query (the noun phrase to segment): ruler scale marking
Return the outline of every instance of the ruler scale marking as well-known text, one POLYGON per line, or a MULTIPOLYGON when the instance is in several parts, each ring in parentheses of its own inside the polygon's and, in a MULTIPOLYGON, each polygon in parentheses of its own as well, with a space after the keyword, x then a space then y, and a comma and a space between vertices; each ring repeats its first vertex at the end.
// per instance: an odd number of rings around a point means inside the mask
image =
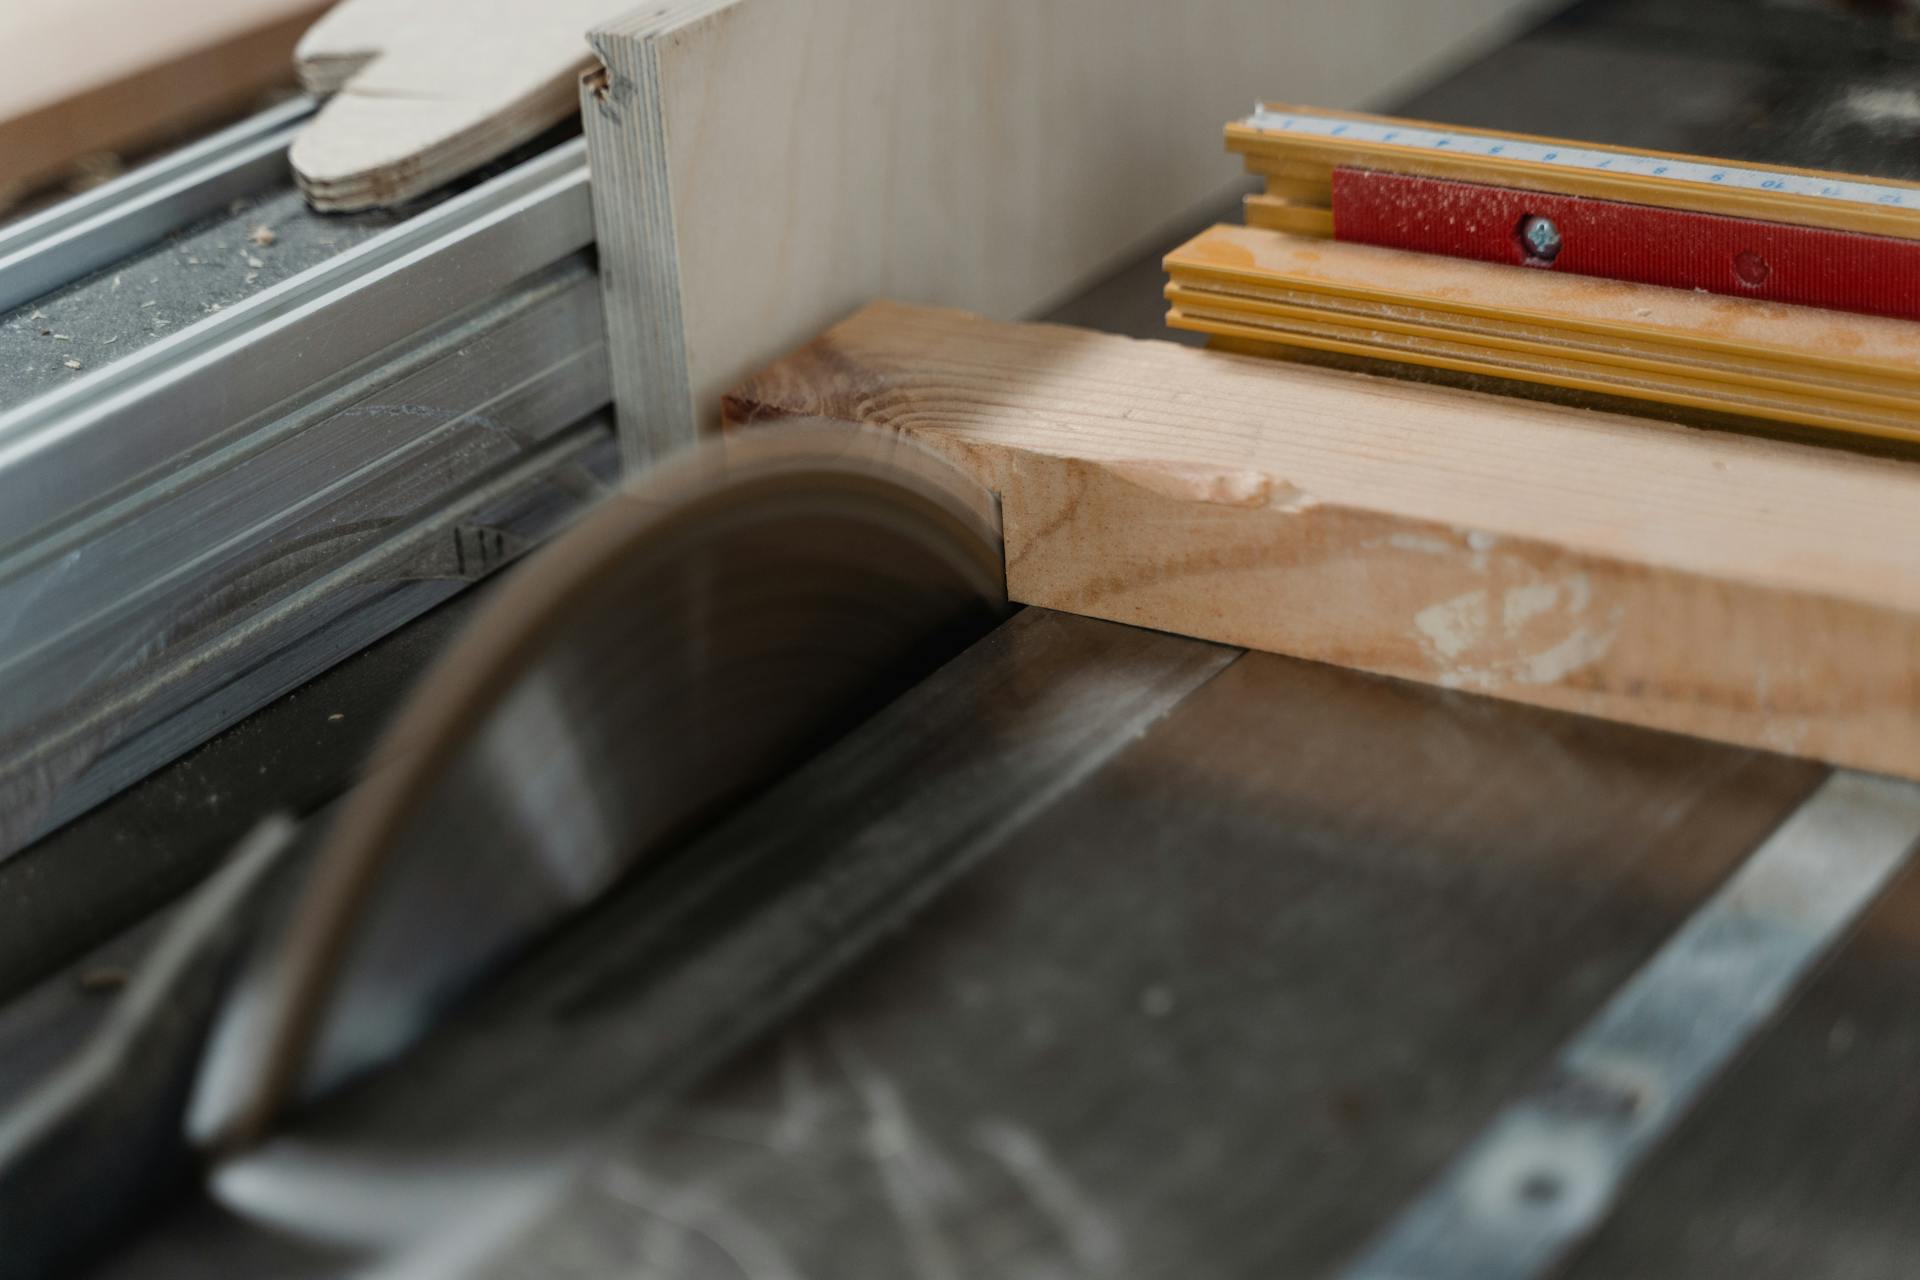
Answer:
POLYGON ((1920 321, 1920 186, 1840 175, 1618 149, 1370 117, 1263 106, 1228 129, 1229 148, 1245 153, 1250 169, 1270 174, 1269 191, 1247 200, 1247 222, 1272 229, 1409 251, 1770 302, 1920 321))
POLYGON ((1598 150, 1580 146, 1412 125, 1258 109, 1242 123, 1264 134, 1318 138, 1333 142, 1387 145, 1418 151, 1450 151, 1499 161, 1551 165, 1562 169, 1598 171, 1650 179, 1807 197, 1920 212, 1920 189, 1845 178, 1626 151, 1598 150))

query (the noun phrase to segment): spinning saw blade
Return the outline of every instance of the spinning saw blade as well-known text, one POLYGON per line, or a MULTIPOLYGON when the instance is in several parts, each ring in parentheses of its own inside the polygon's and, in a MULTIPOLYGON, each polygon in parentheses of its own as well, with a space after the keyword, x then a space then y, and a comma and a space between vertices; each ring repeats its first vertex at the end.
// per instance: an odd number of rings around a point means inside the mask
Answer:
MULTIPOLYGON (((689 452, 610 499, 567 535, 517 569, 401 711, 359 785, 330 824, 282 915, 266 910, 252 942, 241 943, 222 912, 185 910, 164 945, 194 957, 195 987, 127 1002, 129 1019, 167 1019, 164 1038, 139 1025, 113 1028, 117 1043, 160 1046, 143 1054, 120 1052, 81 1089, 59 1074, 0 1121, 0 1180, 32 1170, 44 1194, 69 1186, 95 1222, 114 1214, 87 1171, 124 1156, 128 1130, 161 1135, 150 1168, 177 1172, 192 1150, 233 1150, 267 1133, 283 1110, 390 1059, 420 1038, 461 995, 625 876, 837 735, 992 625, 1006 609, 998 514, 992 496, 933 456, 889 437, 805 424, 753 432, 689 452), (140 1084, 164 1069, 195 1081, 190 1116, 155 1114, 179 1103, 140 1084), (241 956, 238 979, 223 989, 204 980, 223 953, 241 956)), ((131 1216, 151 1189, 129 1177, 117 1210, 131 1216)), ((42 1223, 69 1217, 39 1195, 42 1223)))

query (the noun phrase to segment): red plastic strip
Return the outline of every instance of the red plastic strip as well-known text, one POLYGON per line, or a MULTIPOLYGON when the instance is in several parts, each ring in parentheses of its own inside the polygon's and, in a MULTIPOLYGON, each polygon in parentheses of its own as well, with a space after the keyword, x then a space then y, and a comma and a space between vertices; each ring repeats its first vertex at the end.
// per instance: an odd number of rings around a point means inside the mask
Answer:
POLYGON ((1589 276, 1909 319, 1920 319, 1920 241, 1347 167, 1335 168, 1331 185, 1336 239, 1589 276), (1524 244, 1520 231, 1529 218, 1549 218, 1558 234, 1557 251, 1547 260, 1524 244))

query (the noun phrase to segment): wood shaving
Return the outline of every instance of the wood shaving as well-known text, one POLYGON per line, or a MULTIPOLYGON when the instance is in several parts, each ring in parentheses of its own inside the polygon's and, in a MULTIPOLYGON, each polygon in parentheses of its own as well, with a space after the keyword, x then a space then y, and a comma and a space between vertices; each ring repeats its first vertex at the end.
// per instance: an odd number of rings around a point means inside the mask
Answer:
POLYGON ((249 234, 249 238, 257 245, 264 247, 271 246, 277 239, 277 234, 270 228, 263 224, 255 226, 249 234))

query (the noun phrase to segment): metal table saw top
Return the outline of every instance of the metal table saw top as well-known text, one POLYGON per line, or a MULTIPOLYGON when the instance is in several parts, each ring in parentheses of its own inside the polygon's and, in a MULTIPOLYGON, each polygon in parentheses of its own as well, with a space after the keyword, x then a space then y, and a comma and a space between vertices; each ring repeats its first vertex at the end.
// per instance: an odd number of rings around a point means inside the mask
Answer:
MULTIPOLYGON (((824 797, 829 757, 702 840, 709 856, 617 897, 410 1061, 318 1110, 289 1141, 314 1156, 313 1204, 350 1182, 401 1198, 405 1174, 437 1168, 459 1197, 500 1207, 463 1265, 496 1275, 1326 1275, 1382 1228, 1823 779, 1819 766, 1030 610, 914 692, 914 713, 950 731, 911 750, 885 715, 859 732, 889 766, 859 780, 925 824, 907 868, 882 869, 824 797), (997 758, 1040 694, 1090 671, 1112 681, 1060 710, 1058 751, 941 792, 930 781, 997 758), (584 1125, 600 1132, 562 1179, 431 1162, 461 1140, 575 1138, 584 1125), (829 964, 802 963, 828 928, 860 941, 829 964), (328 1170, 329 1152, 365 1150, 372 1134, 391 1160, 328 1170), (777 852, 749 837, 772 828, 797 835, 777 852), (830 879, 848 898, 824 904, 809 886, 830 879), (701 866, 745 868, 733 881, 702 879, 701 866)), ((1920 878, 1907 872, 1879 899, 1858 931, 1664 1145, 1566 1274, 1581 1277, 1894 1277, 1920 1268, 1920 950, 1912 938, 1920 878)), ((1892 19, 1816 4, 1586 0, 1393 110, 1407 115, 1650 147, 1920 177, 1920 46, 1892 19)), ((137 938, 81 955, 189 885, 266 808, 314 812, 342 791, 388 709, 474 606, 469 592, 0 867, 0 994, 61 972, 0 1016, 0 1029, 31 1017, 71 1044, 100 1000, 80 980, 137 955, 137 938)), ((345 1251, 268 1232, 193 1193, 103 1275, 336 1274, 345 1251)), ((1050 319, 1163 338, 1157 252, 1063 306, 1050 319)))

